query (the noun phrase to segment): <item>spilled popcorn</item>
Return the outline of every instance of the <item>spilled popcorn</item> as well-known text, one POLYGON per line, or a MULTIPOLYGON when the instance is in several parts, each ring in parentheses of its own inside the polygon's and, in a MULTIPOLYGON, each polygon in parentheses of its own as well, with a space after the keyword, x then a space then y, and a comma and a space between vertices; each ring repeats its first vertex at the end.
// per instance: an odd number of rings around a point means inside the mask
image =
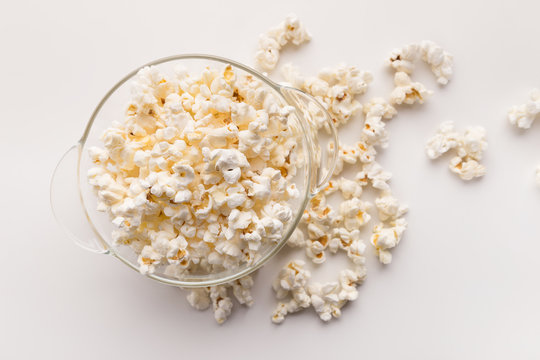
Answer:
POLYGON ((304 26, 294 14, 289 14, 286 19, 277 26, 271 29, 265 33, 260 35, 259 40, 259 48, 256 53, 255 58, 256 67, 262 71, 269 72, 275 68, 279 60, 281 48, 287 44, 292 43, 297 46, 310 40, 311 36, 304 26))
MULTIPOLYGON (((527 103, 511 107, 508 112, 508 119, 511 124, 521 129, 529 129, 537 118, 540 113, 540 89, 532 89, 529 95, 530 99, 527 103)), ((540 164, 536 170, 536 183, 540 188, 540 164)))
MULTIPOLYGON (((113 236, 116 245, 128 245, 138 254, 141 273, 151 273, 163 265, 171 277, 202 270, 233 269, 241 263, 251 263, 257 259, 260 249, 281 239, 293 213, 286 201, 299 196, 298 190, 287 181, 297 172, 296 136, 287 125, 290 108, 279 103, 263 90, 255 80, 241 77, 229 68, 205 70, 200 76, 194 76, 179 68, 173 77, 167 77, 153 68, 144 68, 138 75, 134 85, 133 97, 124 119, 106 131, 103 137, 105 148, 92 148, 89 153, 96 165, 87 175, 99 199, 98 209, 108 212, 117 228, 113 236)), ((303 214, 300 225, 286 242, 290 248, 302 251, 305 259, 293 259, 283 267, 272 284, 278 303, 271 316, 274 323, 282 323, 288 315, 311 307, 323 322, 340 317, 344 306, 358 297, 358 287, 367 278, 366 253, 370 245, 382 265, 392 262, 392 251, 400 242, 407 227, 405 216, 409 208, 395 198, 389 184, 392 175, 376 161, 377 150, 388 147, 390 138, 385 126, 401 105, 421 104, 433 93, 423 85, 411 79, 415 61, 421 59, 428 64, 440 84, 445 85, 452 75, 452 56, 432 42, 425 41, 394 50, 387 62, 395 71, 395 88, 387 98, 375 97, 361 102, 359 97, 365 94, 374 77, 370 73, 344 64, 320 70, 316 76, 304 76, 299 69, 289 64, 282 66, 282 74, 289 84, 310 94, 327 109, 336 127, 357 121, 358 139, 354 144, 330 143, 327 150, 331 154, 337 153, 337 165, 328 186, 313 198, 303 214), (337 273, 334 281, 322 283, 314 280, 308 268, 322 266, 328 258, 339 253, 346 256, 349 265, 337 273), (368 201, 364 195, 368 186, 377 193, 375 202, 368 201), (330 204, 333 195, 341 197, 336 207, 330 204), (376 221, 371 230, 367 226, 376 221)), ((250 291, 253 285, 253 277, 247 276, 227 284, 189 290, 187 297, 189 304, 199 310, 212 309, 217 323, 224 323, 233 309, 232 294, 238 303, 249 306, 254 303, 250 291)), ((269 72, 276 68, 282 47, 289 43, 299 45, 311 39, 310 34, 296 16, 290 14, 282 23, 260 36, 255 59, 257 68, 269 72)), ((461 164, 454 164, 468 177, 471 162, 479 160, 484 149, 483 135, 476 129, 452 139, 453 130, 451 126, 433 141, 433 158, 456 147, 461 164)), ((317 129, 328 127, 322 119, 314 118, 317 129)))
POLYGON ((487 147, 487 142, 485 138, 486 132, 484 128, 479 126, 468 127, 463 134, 455 131, 453 122, 449 121, 442 123, 439 127, 438 132, 426 142, 426 154, 431 159, 436 159, 453 148, 457 154, 450 160, 449 169, 458 175, 462 180, 471 180, 474 178, 485 176, 486 170, 485 166, 480 164, 483 154, 487 147))

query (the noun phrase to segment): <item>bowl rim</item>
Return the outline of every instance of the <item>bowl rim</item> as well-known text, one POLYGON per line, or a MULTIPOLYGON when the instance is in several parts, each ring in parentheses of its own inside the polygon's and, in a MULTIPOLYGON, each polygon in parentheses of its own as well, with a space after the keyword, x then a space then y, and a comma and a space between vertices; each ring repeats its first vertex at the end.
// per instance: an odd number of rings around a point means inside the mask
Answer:
MULTIPOLYGON (((99 231, 91 220, 82 194, 80 181, 81 177, 80 170, 83 149, 95 120, 108 99, 123 85, 137 74, 142 68, 179 60, 208 60, 225 64, 229 64, 254 76, 277 92, 286 103, 291 104, 282 91, 283 87, 256 70, 236 61, 219 56, 195 53, 168 56, 157 59, 140 66, 130 72, 115 84, 103 97, 93 111, 82 135, 78 142, 78 152, 77 169, 79 197, 85 215, 95 234, 106 249, 103 253, 113 256, 132 269, 140 273, 138 266, 116 252, 112 246, 102 237, 99 231)), ((153 280, 169 285, 186 288, 195 288, 213 286, 228 283, 253 273, 265 264, 281 250, 297 227, 304 211, 311 198, 310 184, 312 183, 314 174, 313 167, 313 156, 312 149, 308 144, 311 140, 309 139, 305 121, 297 106, 294 106, 296 117, 303 133, 303 144, 304 150, 309 156, 305 157, 305 178, 306 184, 303 199, 294 218, 289 224, 289 228, 280 241, 273 245, 268 252, 252 265, 243 265, 239 271, 225 271, 220 273, 226 275, 207 279, 205 275, 198 276, 194 275, 190 276, 191 280, 178 280, 167 278, 153 273, 144 275, 153 280)))

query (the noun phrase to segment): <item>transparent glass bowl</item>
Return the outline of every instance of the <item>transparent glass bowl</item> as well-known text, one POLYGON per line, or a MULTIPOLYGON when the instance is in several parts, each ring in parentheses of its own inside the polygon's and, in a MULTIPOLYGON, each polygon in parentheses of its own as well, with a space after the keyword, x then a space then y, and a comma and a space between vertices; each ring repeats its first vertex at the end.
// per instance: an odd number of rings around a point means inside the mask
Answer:
POLYGON ((253 263, 216 273, 200 274, 185 274, 181 278, 168 276, 161 268, 146 276, 154 280, 171 285, 183 287, 203 287, 221 284, 246 276, 262 266, 284 246, 298 224, 305 208, 311 198, 324 187, 331 176, 336 162, 337 152, 325 154, 326 146, 320 146, 318 130, 314 124, 314 117, 319 117, 319 123, 324 120, 330 134, 326 139, 337 144, 337 134, 330 116, 322 105, 309 95, 297 89, 277 84, 259 72, 232 60, 210 55, 186 54, 159 59, 135 69, 113 86, 99 103, 90 118, 82 136, 63 156, 55 169, 51 183, 51 206, 56 219, 67 234, 77 245, 91 252, 112 255, 134 270, 138 271, 137 254, 127 246, 114 246, 110 235, 114 228, 108 215, 96 210, 97 199, 87 180, 87 170, 93 166, 86 150, 92 146, 103 146, 100 136, 104 130, 111 126, 113 120, 121 119, 130 95, 130 81, 143 66, 158 66, 162 72, 167 73, 180 64, 186 67, 190 73, 200 73, 206 66, 219 67, 231 65, 238 74, 249 75, 263 83, 283 105, 293 105, 296 111, 290 116, 289 125, 298 136, 299 166, 297 174, 292 180, 302 195, 290 205, 293 211, 293 218, 284 229, 283 236, 281 240, 261 250, 259 259, 253 263))

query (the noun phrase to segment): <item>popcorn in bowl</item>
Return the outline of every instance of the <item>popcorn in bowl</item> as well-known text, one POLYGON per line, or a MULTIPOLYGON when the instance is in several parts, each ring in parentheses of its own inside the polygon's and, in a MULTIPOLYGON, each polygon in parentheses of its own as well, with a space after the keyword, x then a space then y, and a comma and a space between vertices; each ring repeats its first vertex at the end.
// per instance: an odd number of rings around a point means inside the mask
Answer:
POLYGON ((252 264, 260 258, 259 250, 280 241, 295 211, 289 203, 300 195, 292 181, 301 162, 297 161, 298 134, 288 123, 288 117, 294 108, 280 102, 259 82, 248 76, 239 76, 230 65, 222 68, 207 68, 197 75, 189 74, 184 68, 176 68, 174 75, 168 76, 155 67, 141 68, 132 84, 132 95, 123 118, 118 120, 102 134, 103 148, 93 147, 88 150, 95 166, 88 171, 88 179, 98 198, 98 210, 108 213, 117 229, 113 232, 114 246, 130 246, 138 255, 139 271, 144 274, 153 274, 158 266, 165 266, 167 275, 180 278, 183 273, 212 273, 252 264))

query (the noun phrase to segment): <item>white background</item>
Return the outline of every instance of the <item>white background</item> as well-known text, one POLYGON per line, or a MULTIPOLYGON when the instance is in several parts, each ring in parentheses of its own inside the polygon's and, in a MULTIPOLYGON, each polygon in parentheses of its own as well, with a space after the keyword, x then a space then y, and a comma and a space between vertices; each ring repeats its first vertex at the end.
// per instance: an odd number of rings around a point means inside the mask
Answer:
MULTIPOLYGON (((540 162, 540 123, 525 133, 512 128, 505 119, 507 107, 526 101, 530 88, 540 86, 539 3, 535 1, 351 1, 275 1, 244 1, 210 2, 156 1, 148 2, 2 1, 0 8, 0 77, 1 237, 0 351, 2 359, 159 359, 163 358, 278 359, 284 358, 447 359, 540 359, 540 260, 540 190, 534 186, 534 169, 540 162), (410 226, 389 267, 383 268, 370 256, 368 280, 360 289, 360 298, 343 309, 343 316, 325 325, 312 310, 290 316, 280 327, 269 322, 275 300, 269 283, 286 259, 282 253, 256 276, 255 305, 249 310, 236 305, 232 317, 221 327, 214 322, 211 311, 197 312, 189 307, 182 291, 147 280, 112 258, 84 252, 69 241, 53 220, 48 201, 49 178, 60 155, 78 139, 93 109, 105 92, 119 79, 135 67, 159 57, 188 52, 212 53, 252 64, 258 34, 281 21, 288 12, 296 12, 313 34, 312 42, 300 48, 286 48, 280 62, 293 61, 309 74, 342 61, 373 71, 376 80, 367 96, 387 96, 392 87, 392 75, 383 65, 383 59, 394 47, 424 39, 434 40, 455 55, 455 75, 448 86, 441 89, 426 69, 419 70, 416 77, 435 92, 424 106, 404 109, 389 124, 391 147, 379 156, 379 161, 394 174, 392 184, 395 194, 410 205, 410 226), (443 120, 454 120, 459 128, 476 124, 487 127, 489 147, 484 160, 489 172, 483 180, 464 183, 447 170, 447 158, 431 162, 424 156, 424 142, 443 120)), ((322 277, 334 278, 334 273, 327 272, 322 277)))

